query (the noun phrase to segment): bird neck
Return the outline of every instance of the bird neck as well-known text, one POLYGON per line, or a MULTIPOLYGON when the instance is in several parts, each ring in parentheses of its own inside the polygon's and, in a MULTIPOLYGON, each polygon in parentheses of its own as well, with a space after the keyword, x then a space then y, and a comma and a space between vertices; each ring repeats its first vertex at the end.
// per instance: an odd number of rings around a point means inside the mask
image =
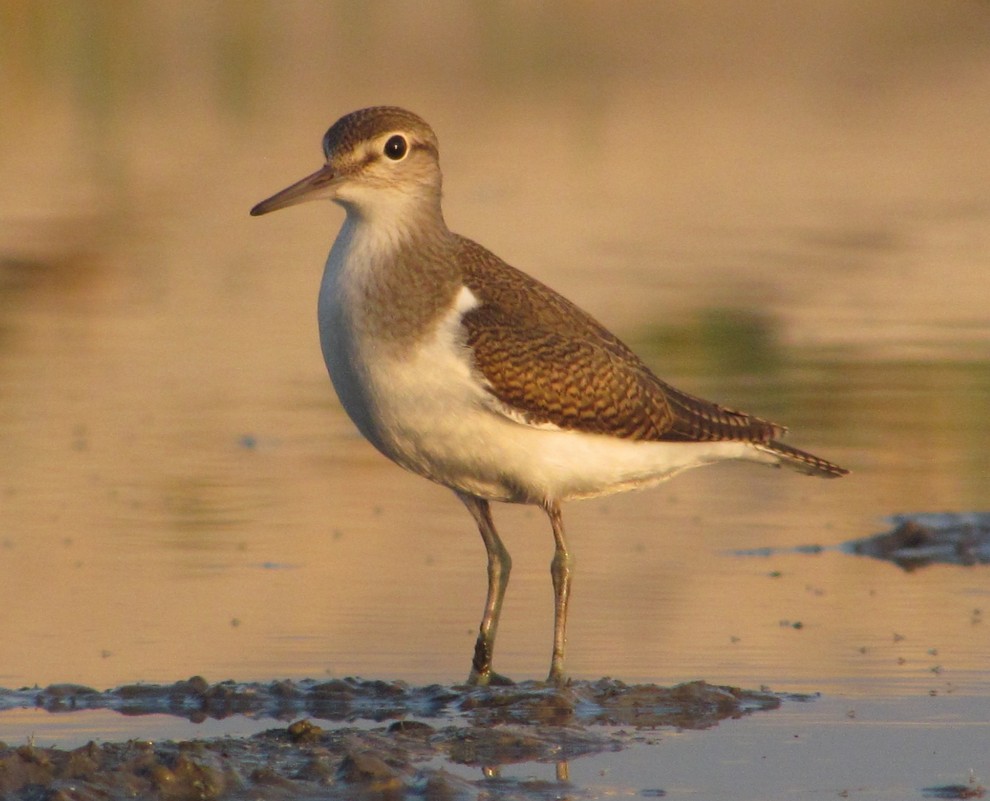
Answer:
POLYGON ((420 204, 406 206, 405 213, 385 214, 383 204, 377 203, 371 210, 347 205, 347 216, 328 258, 321 293, 321 303, 345 308, 351 326, 363 336, 371 336, 383 345, 388 341, 410 347, 432 329, 432 324, 448 310, 462 283, 455 254, 458 239, 446 228, 438 204, 432 210, 420 204))

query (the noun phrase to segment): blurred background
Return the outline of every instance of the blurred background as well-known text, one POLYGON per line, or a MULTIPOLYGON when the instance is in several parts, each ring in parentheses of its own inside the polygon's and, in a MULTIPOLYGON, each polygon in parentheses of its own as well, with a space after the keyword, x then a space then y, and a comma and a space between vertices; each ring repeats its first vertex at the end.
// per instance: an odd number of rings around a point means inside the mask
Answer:
MULTIPOLYGON (((661 375, 686 390, 789 424, 793 442, 853 469, 850 478, 828 483, 736 465, 690 474, 656 491, 566 507, 577 565, 569 658, 574 675, 669 681, 698 678, 819 689, 830 682, 934 681, 928 652, 938 644, 963 674, 975 676, 990 654, 985 636, 974 638, 973 609, 988 603, 985 573, 948 566, 911 574, 834 552, 753 561, 729 555, 732 549, 832 545, 881 530, 894 512, 981 510, 990 498, 990 145, 990 3, 974 0, 800 3, 758 2, 142 2, 42 3, 5 0, 0 6, 0 648, 0 687, 65 680, 107 686, 126 681, 344 675, 447 682, 464 678, 484 595, 484 551, 471 521, 450 493, 394 468, 360 440, 340 410, 321 364, 314 301, 324 258, 343 216, 332 204, 313 204, 252 220, 250 206, 320 166, 322 133, 342 114, 370 104, 400 104, 426 117, 440 136, 447 222, 584 306, 634 346, 661 375)), ((542 676, 550 651, 550 532, 538 511, 499 508, 495 515, 516 563, 495 666, 515 677, 542 676)))

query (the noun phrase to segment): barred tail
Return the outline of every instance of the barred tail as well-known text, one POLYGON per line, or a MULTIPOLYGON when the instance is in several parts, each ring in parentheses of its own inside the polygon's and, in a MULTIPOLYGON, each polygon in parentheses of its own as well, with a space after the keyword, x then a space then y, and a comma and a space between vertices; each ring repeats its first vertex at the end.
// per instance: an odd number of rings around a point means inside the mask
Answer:
POLYGON ((756 445, 759 449, 778 457, 782 465, 806 474, 826 478, 836 478, 849 474, 848 470, 812 454, 790 446, 775 440, 762 444, 756 445))

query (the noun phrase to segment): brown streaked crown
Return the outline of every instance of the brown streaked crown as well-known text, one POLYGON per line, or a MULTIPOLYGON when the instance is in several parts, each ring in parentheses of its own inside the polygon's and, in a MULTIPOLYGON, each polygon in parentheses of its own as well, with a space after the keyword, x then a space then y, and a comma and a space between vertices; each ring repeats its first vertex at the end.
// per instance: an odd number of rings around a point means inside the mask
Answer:
POLYGON ((413 134, 425 145, 438 153, 438 140, 433 130, 420 116, 399 107, 389 106, 373 106, 347 114, 332 125, 325 134, 323 141, 324 154, 328 160, 334 155, 348 154, 359 144, 389 132, 404 131, 413 134))

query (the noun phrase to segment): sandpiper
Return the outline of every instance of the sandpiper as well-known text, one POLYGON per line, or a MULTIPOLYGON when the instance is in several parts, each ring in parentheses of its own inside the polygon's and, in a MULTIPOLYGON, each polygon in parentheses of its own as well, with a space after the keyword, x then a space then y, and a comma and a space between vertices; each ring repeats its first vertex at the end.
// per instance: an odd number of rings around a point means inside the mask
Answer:
POLYGON ((511 561, 492 520, 490 501, 535 504, 547 513, 556 543, 551 569, 556 615, 548 682, 564 683, 565 631, 572 570, 561 514, 561 502, 652 486, 685 469, 729 459, 790 467, 810 475, 835 478, 848 472, 833 463, 780 442, 785 427, 690 395, 665 384, 625 345, 597 321, 549 287, 509 265, 478 244, 449 230, 442 215, 438 137, 418 115, 397 107, 380 106, 356 111, 339 119, 323 137, 325 164, 320 169, 255 206, 250 214, 259 215, 311 199, 329 199, 343 206, 347 215, 326 260, 318 301, 319 338, 329 375, 344 409, 367 440, 396 464, 452 489, 475 518, 488 555, 488 591, 468 682, 483 685, 493 680, 492 654, 511 561))

